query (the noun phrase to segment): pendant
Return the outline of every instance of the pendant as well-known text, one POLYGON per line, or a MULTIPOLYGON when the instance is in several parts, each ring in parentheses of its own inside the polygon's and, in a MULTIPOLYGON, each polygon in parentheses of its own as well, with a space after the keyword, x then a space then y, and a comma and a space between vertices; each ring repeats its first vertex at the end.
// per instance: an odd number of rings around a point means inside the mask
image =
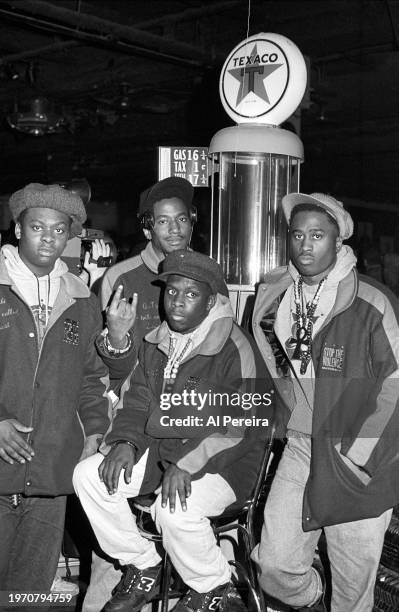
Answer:
POLYGON ((306 373, 307 367, 310 361, 310 353, 311 352, 307 351, 303 353, 302 352, 301 359, 300 374, 302 375, 306 373))
POLYGON ((302 326, 298 328, 297 333, 297 340, 300 341, 306 341, 307 337, 308 337, 308 333, 307 329, 303 326, 302 326))
POLYGON ((296 338, 296 342, 293 354, 291 359, 301 360, 303 354, 309 350, 310 341, 311 339, 307 329, 302 326, 297 331, 296 338))

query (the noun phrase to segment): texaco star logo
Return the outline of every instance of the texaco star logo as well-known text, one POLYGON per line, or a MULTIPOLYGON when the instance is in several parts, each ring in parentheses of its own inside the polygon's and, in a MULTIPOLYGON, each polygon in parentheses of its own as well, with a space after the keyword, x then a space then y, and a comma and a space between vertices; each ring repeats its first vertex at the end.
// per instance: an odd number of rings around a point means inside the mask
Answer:
POLYGON ((223 85, 221 89, 222 101, 236 114, 243 117, 254 118, 263 117, 278 104, 284 95, 288 84, 289 76, 289 66, 285 52, 278 44, 270 40, 261 39, 251 42, 251 47, 247 42, 233 52, 226 62, 222 76, 223 80, 223 85))
POLYGON ((251 53, 246 59, 245 65, 242 67, 234 68, 228 71, 239 83, 237 99, 235 105, 238 106, 245 97, 252 92, 259 98, 270 105, 270 100, 266 90, 265 84, 266 78, 283 65, 281 63, 275 64, 261 64, 259 55, 257 49, 257 45, 255 45, 251 53))

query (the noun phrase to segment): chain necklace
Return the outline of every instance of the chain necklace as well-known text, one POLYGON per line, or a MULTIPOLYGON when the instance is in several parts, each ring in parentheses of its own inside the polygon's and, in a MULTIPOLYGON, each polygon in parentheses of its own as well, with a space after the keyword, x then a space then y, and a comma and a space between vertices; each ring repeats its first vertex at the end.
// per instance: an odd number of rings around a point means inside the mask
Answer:
POLYGON ((311 301, 303 307, 303 278, 300 276, 294 280, 294 298, 296 310, 296 324, 297 328, 296 337, 296 345, 292 359, 300 359, 301 363, 300 368, 300 374, 305 374, 311 358, 313 323, 312 319, 315 313, 320 297, 322 289, 328 277, 323 278, 319 283, 316 291, 311 301))
POLYGON ((174 333, 170 334, 168 353, 168 357, 166 365, 164 371, 163 379, 175 379, 181 362, 191 346, 193 342, 192 338, 195 332, 192 332, 189 336, 187 341, 178 355, 177 353, 177 339, 174 333))

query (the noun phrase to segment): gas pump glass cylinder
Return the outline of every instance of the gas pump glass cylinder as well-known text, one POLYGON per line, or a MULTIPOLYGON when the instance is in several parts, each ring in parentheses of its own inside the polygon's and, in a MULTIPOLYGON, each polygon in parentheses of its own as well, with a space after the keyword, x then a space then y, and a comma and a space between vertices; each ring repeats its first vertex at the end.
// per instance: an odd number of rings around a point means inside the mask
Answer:
POLYGON ((276 267, 287 263, 287 227, 283 214, 281 203, 282 197, 287 193, 299 190, 299 172, 300 164, 297 158, 279 154, 242 152, 234 153, 222 152, 213 156, 213 197, 211 254, 222 266, 226 280, 229 285, 253 286, 262 279, 266 272, 276 267))

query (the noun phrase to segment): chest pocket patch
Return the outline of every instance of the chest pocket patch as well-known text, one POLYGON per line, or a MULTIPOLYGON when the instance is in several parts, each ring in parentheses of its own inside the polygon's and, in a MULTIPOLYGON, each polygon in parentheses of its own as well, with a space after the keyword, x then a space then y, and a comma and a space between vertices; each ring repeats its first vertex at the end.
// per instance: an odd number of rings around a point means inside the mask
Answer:
POLYGON ((71 319, 64 319, 64 332, 63 341, 67 343, 67 344, 71 344, 75 346, 79 346, 79 322, 71 319))
POLYGON ((323 349, 322 360, 322 369, 335 372, 342 372, 344 361, 345 351, 344 346, 332 345, 330 346, 324 345, 323 349))

